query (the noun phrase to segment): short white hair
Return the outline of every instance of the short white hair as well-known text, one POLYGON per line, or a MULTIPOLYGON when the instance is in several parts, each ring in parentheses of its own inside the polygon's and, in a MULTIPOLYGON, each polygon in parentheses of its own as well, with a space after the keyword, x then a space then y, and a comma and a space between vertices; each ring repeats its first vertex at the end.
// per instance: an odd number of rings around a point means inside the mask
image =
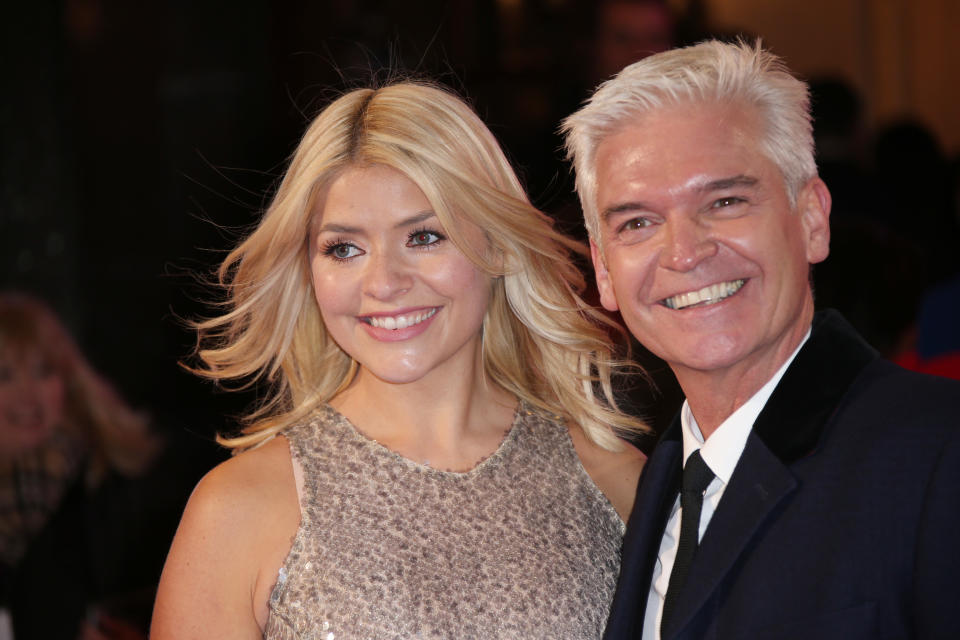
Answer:
POLYGON ((807 84, 793 76, 781 59, 762 47, 759 40, 753 45, 742 41, 731 43, 709 40, 693 46, 671 50, 645 58, 624 68, 619 74, 602 84, 580 110, 567 118, 561 127, 568 158, 572 161, 576 176, 576 187, 581 203, 587 229, 591 237, 599 241, 595 155, 598 147, 605 139, 645 113, 677 103, 730 103, 754 107, 761 118, 763 133, 761 148, 782 173, 791 205, 795 205, 797 194, 808 181, 817 175, 810 110, 809 90, 807 84))

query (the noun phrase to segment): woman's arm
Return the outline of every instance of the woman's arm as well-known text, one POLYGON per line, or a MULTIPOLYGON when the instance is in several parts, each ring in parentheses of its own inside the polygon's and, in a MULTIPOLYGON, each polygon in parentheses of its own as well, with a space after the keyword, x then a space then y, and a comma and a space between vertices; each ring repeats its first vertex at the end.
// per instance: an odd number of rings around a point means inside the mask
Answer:
POLYGON ((170 638, 261 638, 266 618, 269 595, 299 524, 299 506, 289 451, 285 438, 276 438, 259 449, 242 454, 219 465, 202 479, 191 496, 176 534, 161 577, 152 621, 151 638, 155 640, 170 638))

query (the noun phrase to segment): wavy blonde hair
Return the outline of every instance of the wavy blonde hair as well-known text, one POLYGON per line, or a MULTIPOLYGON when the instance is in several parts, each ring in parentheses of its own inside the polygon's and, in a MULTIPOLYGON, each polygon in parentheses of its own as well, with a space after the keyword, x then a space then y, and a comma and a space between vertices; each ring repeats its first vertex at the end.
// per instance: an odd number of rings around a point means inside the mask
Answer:
POLYGON ((461 99, 444 89, 428 83, 405 81, 378 88, 353 90, 328 105, 309 126, 259 226, 223 262, 217 276, 227 295, 225 314, 198 323, 198 355, 203 365, 192 370, 216 381, 241 380, 241 387, 267 382, 271 392, 249 416, 242 436, 219 439, 225 446, 242 449, 258 445, 286 427, 304 418, 350 383, 358 367, 327 333, 313 294, 308 263, 308 230, 329 184, 347 168, 380 165, 397 169, 421 189, 450 239, 476 267, 493 278, 491 300, 484 319, 483 364, 487 378, 532 405, 579 425, 592 441, 612 451, 620 447, 616 432, 645 430, 643 423, 617 410, 609 382, 612 369, 623 364, 613 358, 609 332, 620 327, 581 300, 585 280, 570 258, 584 248, 554 229, 550 218, 533 207, 493 135, 461 99), (484 231, 488 247, 471 246, 457 223, 466 220, 484 231))

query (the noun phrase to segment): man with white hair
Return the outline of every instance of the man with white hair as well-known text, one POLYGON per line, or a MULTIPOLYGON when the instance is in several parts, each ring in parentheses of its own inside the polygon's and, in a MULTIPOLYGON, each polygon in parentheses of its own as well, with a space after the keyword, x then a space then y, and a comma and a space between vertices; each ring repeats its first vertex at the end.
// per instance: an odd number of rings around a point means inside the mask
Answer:
POLYGON ((828 256, 830 195, 815 167, 807 85, 792 76, 780 60, 759 46, 710 41, 648 57, 631 65, 601 87, 563 126, 590 237, 601 303, 609 310, 619 310, 634 337, 669 364, 687 397, 680 414, 663 435, 644 469, 624 544, 620 580, 607 629, 606 638, 960 638, 960 552, 960 383, 907 372, 880 358, 835 311, 814 313, 809 267, 828 256))

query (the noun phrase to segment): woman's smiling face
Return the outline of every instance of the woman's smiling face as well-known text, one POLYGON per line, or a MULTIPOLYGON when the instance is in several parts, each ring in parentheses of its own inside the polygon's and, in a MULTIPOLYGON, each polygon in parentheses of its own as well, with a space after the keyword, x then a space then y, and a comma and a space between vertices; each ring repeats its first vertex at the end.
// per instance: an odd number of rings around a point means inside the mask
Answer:
POLYGON ((0 459, 20 455, 44 443, 59 425, 63 418, 65 398, 64 382, 59 372, 38 349, 26 348, 21 350, 0 349, 0 459))
MULTIPOLYGON (((392 383, 413 383, 431 374, 455 375, 477 365, 482 325, 491 291, 491 279, 476 268, 448 238, 425 195, 414 182, 393 168, 377 165, 347 169, 330 184, 311 227, 309 258, 315 295, 325 326, 337 344, 366 370, 380 379, 392 383)), ((482 241, 480 229, 471 229, 467 235, 482 241)))

